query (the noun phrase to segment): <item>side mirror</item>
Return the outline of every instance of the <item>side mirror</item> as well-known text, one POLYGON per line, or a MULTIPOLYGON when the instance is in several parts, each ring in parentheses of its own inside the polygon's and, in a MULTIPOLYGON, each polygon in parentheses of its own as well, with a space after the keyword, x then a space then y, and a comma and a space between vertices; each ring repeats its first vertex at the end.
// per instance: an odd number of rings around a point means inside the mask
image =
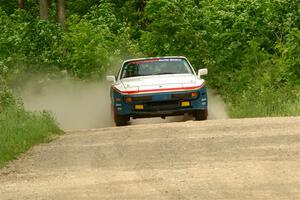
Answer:
POLYGON ((116 82, 116 77, 111 75, 107 76, 106 77, 107 81, 116 82))
POLYGON ((209 74, 208 73, 208 69, 206 68, 202 68, 204 69, 199 69, 198 72, 198 78, 201 78, 201 76, 209 74))

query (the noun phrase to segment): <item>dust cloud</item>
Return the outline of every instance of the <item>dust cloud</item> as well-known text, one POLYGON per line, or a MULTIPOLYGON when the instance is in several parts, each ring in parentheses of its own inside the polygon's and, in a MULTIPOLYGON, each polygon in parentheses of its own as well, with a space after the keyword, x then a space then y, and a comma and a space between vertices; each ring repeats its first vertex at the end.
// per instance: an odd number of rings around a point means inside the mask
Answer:
POLYGON ((208 89, 208 114, 209 112, 208 119, 210 120, 227 119, 229 118, 228 112, 227 111, 226 106, 224 102, 220 96, 213 90, 212 89, 208 89))
MULTIPOLYGON (((53 80, 37 79, 28 81, 22 86, 21 97, 23 98, 25 109, 32 111, 40 111, 45 110, 50 111, 58 122, 62 129, 67 130, 83 129, 109 127, 114 126, 111 115, 110 94, 110 83, 106 81, 98 82, 90 82, 78 81, 67 78, 53 80)), ((209 97, 209 120, 222 119, 227 119, 228 115, 226 111, 226 107, 220 96, 210 89, 208 99, 209 97)), ((193 117, 185 115, 186 116, 167 117, 165 120, 160 118, 140 119, 131 120, 129 124, 142 124, 174 122, 179 122, 193 120, 193 117)))
POLYGON ((69 79, 63 79, 61 80, 52 80, 40 81, 34 80, 28 81, 22 89, 21 96, 23 98, 25 109, 32 111, 38 111, 45 110, 50 111, 58 122, 61 128, 66 130, 71 129, 80 129, 97 128, 113 126, 111 118, 111 109, 109 96, 110 88, 109 83, 105 82, 89 82, 77 81, 69 79))

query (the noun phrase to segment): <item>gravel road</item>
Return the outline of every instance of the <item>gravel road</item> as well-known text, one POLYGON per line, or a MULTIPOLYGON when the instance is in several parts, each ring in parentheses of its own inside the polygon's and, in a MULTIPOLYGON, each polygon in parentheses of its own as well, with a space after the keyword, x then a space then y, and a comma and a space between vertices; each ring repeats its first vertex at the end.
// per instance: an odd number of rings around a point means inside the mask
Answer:
POLYGON ((0 171, 0 200, 44 199, 62 200, 87 199, 146 199, 153 200, 158 199, 233 200, 300 200, 300 117, 284 118, 212 120, 197 122, 192 121, 128 126, 119 128, 108 128, 68 132, 50 143, 36 146, 18 160, 11 163, 5 168, 0 171))

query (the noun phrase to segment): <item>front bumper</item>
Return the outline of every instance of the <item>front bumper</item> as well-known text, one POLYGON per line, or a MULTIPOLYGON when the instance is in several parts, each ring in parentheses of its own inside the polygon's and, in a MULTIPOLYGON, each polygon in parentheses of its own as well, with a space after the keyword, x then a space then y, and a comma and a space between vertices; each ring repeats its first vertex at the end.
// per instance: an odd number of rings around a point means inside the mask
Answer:
POLYGON ((186 113, 192 113, 196 110, 207 110, 208 102, 207 92, 207 88, 205 86, 200 89, 188 91, 157 93, 146 94, 132 95, 124 95, 112 89, 112 107, 115 114, 137 118, 167 116, 182 115, 186 113), (188 96, 192 93, 196 93, 199 94, 195 97, 188 96), (133 98, 131 102, 126 102, 127 97, 133 98), (189 102, 189 105, 182 106, 182 102, 189 102), (136 105, 144 107, 141 109, 136 109, 136 105))

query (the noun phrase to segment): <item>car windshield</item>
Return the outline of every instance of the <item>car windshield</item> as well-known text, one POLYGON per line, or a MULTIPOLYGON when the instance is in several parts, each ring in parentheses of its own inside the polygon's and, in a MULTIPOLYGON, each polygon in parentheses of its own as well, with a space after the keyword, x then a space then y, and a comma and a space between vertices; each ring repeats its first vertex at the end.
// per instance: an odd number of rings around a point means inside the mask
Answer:
POLYGON ((124 78, 140 76, 160 75, 169 74, 191 74, 193 73, 191 68, 189 64, 185 59, 180 59, 182 58, 177 59, 171 58, 173 59, 150 59, 146 60, 132 61, 125 63, 121 74, 121 79, 124 78))

